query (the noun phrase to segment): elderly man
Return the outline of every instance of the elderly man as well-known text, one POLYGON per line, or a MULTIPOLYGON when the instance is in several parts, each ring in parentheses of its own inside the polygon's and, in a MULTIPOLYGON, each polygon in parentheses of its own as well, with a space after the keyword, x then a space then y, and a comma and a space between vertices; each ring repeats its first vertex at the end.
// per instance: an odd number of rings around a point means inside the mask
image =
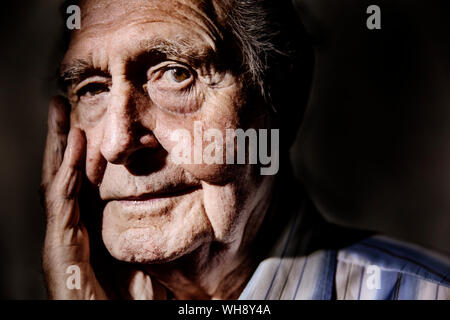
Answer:
POLYGON ((47 145, 44 157, 43 180, 47 226, 43 255, 43 265, 50 297, 56 299, 325 299, 449 298, 449 266, 444 259, 390 240, 334 226, 323 221, 300 187, 292 183, 287 154, 295 134, 307 93, 312 58, 289 1, 199 0, 86 0, 79 2, 82 16, 81 29, 72 31, 60 69, 66 97, 55 97, 50 104, 47 145), (258 150, 270 149, 273 162, 278 155, 281 169, 262 174, 266 161, 250 159, 255 141, 249 138, 251 128, 263 133, 280 131, 281 142, 258 136, 258 150), (206 139, 213 144, 214 161, 205 161, 194 154, 206 139), (246 132, 246 143, 235 145, 225 132, 246 132), (173 133, 181 130, 195 138, 176 140, 173 133), (199 129, 216 134, 195 139, 199 129), (71 273, 79 275, 79 284, 70 284, 71 273), (179 151, 185 151, 186 161, 176 161, 179 151), (235 162, 244 148, 246 156, 235 162))

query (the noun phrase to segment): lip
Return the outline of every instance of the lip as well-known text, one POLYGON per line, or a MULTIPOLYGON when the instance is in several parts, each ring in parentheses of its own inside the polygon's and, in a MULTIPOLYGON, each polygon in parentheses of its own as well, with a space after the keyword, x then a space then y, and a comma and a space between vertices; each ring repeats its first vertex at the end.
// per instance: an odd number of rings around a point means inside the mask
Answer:
POLYGON ((118 198, 106 199, 107 202, 113 201, 117 201, 123 203, 137 204, 147 202, 151 202, 155 201, 178 197, 192 193, 200 189, 200 186, 187 186, 189 187, 175 188, 172 190, 165 190, 142 194, 137 196, 129 196, 118 198))

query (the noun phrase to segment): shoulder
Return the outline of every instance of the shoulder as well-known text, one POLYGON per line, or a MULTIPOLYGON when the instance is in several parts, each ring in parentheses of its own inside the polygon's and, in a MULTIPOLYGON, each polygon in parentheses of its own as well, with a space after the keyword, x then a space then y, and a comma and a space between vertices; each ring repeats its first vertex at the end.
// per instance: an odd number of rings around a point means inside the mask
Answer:
POLYGON ((389 238, 384 236, 374 236, 361 240, 337 251, 336 285, 337 299, 450 299, 450 259, 425 248, 389 238))

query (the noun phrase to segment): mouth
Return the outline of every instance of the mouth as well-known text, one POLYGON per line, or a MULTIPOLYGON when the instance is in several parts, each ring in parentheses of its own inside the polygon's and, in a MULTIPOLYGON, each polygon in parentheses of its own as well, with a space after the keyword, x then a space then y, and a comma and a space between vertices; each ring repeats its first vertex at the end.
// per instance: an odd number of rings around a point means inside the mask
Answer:
POLYGON ((138 195, 134 195, 117 198, 113 198, 105 199, 106 202, 114 201, 118 201, 122 203, 131 203, 135 204, 143 202, 149 202, 158 200, 162 200, 171 198, 180 197, 194 192, 202 188, 199 186, 182 186, 178 187, 175 187, 171 189, 166 189, 149 193, 145 193, 138 195))

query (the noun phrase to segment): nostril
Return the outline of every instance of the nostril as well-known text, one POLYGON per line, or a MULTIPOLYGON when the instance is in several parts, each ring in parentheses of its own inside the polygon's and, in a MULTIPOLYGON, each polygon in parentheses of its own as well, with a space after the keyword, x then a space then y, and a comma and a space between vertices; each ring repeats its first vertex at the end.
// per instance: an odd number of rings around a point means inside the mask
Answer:
POLYGON ((146 148, 134 151, 128 158, 125 166, 130 173, 134 175, 147 175, 151 173, 159 170, 163 168, 167 161, 167 151, 161 147, 156 148, 146 148))
POLYGON ((151 148, 155 148, 158 147, 159 143, 155 136, 151 133, 150 133, 143 135, 140 139, 140 144, 147 147, 151 148))

